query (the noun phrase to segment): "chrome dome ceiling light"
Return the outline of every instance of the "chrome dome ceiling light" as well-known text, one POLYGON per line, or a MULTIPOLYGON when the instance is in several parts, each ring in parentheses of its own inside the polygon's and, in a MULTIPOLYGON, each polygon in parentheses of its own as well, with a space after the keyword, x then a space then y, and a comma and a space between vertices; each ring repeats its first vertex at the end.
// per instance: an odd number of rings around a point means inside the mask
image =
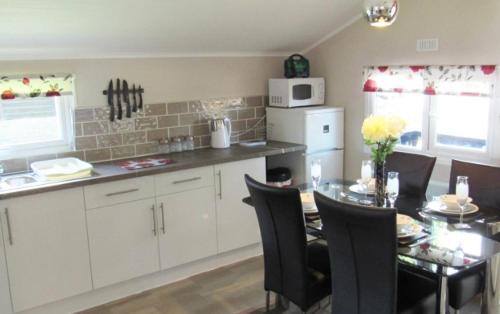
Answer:
POLYGON ((398 0, 364 0, 364 15, 367 20, 371 26, 381 28, 389 26, 396 20, 399 8, 398 0))

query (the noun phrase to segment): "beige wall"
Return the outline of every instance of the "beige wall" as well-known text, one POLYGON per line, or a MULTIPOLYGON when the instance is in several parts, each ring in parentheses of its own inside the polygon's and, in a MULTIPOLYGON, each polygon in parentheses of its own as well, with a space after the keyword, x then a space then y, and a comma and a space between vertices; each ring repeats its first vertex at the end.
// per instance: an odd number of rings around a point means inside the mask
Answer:
POLYGON ((211 57, 209 58, 166 58, 132 59, 108 59, 33 61, 6 61, 0 62, 0 74, 74 73, 76 77, 76 86, 78 107, 93 107, 106 105, 106 99, 102 92, 107 86, 110 78, 122 78, 128 81, 130 87, 132 83, 140 84, 145 88, 144 103, 170 102, 218 97, 253 95, 267 95, 267 79, 282 74, 282 58, 268 57, 211 57))
MULTIPOLYGON (((364 97, 362 91, 362 67, 368 65, 443 64, 500 64, 500 0, 483 0, 479 1, 461 0, 402 0, 400 13, 398 19, 391 27, 384 29, 370 28, 364 20, 359 20, 338 34, 306 54, 312 63, 312 75, 326 77, 327 104, 335 106, 342 106, 346 108, 346 137, 345 168, 346 178, 353 179, 359 177, 360 164, 364 154, 360 129, 364 115, 364 97), (438 52, 416 53, 416 40, 422 38, 439 38, 440 48, 438 52)), ((448 181, 448 166, 440 164, 435 170, 433 180, 448 181)))

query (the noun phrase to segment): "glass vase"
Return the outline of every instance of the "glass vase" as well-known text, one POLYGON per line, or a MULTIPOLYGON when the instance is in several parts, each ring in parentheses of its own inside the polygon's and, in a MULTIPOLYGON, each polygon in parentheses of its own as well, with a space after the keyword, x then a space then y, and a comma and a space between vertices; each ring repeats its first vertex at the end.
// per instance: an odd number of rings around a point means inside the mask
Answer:
POLYGON ((383 207, 385 204, 385 186, 384 181, 385 165, 385 161, 381 162, 375 162, 375 181, 376 179, 375 186, 375 203, 377 207, 383 207))

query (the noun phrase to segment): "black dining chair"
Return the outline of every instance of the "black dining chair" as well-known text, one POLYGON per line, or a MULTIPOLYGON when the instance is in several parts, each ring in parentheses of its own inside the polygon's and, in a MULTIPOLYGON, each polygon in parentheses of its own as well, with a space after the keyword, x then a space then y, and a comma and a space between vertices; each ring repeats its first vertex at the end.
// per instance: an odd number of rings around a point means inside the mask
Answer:
POLYGON ((284 297, 295 304, 304 312, 331 294, 330 267, 328 256, 328 248, 325 241, 319 240, 307 243, 305 223, 299 189, 272 187, 258 182, 245 174, 245 179, 258 220, 262 238, 264 258, 264 287, 266 291, 266 311, 270 306, 270 291, 284 297))
POLYGON ((473 200, 474 204, 478 205, 482 209, 497 212, 500 216, 500 167, 496 167, 482 164, 460 161, 456 160, 452 160, 449 184, 449 194, 455 194, 457 176, 468 176, 469 188, 469 195, 473 200))
POLYGON ((398 272, 396 225, 396 209, 366 207, 338 202, 315 191, 315 199, 323 225, 323 232, 328 243, 332 276, 332 313, 369 314, 420 313, 434 313, 436 309, 436 294, 437 282, 424 276, 402 270, 398 272))
MULTIPOLYGON (((456 190, 456 182, 457 176, 467 176, 469 184, 469 195, 482 211, 497 212, 500 216, 500 168, 492 166, 455 160, 452 161, 449 183, 449 194, 455 194, 456 190)), ((448 289, 449 287, 449 302, 451 307, 458 310, 468 303, 476 296, 484 291, 485 285, 485 270, 486 264, 483 263, 465 271, 457 273, 449 278, 448 289)), ((500 241, 499 234, 491 236, 496 240, 500 241)))
POLYGON ((436 161, 436 157, 434 157, 423 155, 399 152, 395 152, 387 156, 385 168, 387 172, 394 171, 399 173, 399 196, 407 196, 425 198, 426 192, 433 169, 436 161))

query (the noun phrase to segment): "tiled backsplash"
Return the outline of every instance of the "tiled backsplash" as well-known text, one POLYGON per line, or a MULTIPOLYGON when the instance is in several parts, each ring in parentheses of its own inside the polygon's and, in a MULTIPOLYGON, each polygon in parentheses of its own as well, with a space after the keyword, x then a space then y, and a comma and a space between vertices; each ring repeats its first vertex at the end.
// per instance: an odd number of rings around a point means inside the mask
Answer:
MULTIPOLYGON (((162 139, 189 135, 194 137, 195 148, 210 147, 210 140, 208 124, 202 113, 202 107, 200 101, 187 101, 174 103, 146 104, 142 112, 134 113, 132 117, 121 120, 109 121, 109 111, 107 107, 75 109, 75 151, 64 153, 6 160, 2 161, 6 172, 26 171, 32 161, 66 157, 76 157, 90 162, 94 162, 128 158, 158 153, 158 141, 162 139)), ((228 117, 231 121, 233 135, 231 139, 233 143, 245 140, 266 138, 266 134, 264 117, 267 100, 267 96, 242 97, 242 106, 228 111, 228 117), (242 131, 253 129, 242 135, 242 131)))

